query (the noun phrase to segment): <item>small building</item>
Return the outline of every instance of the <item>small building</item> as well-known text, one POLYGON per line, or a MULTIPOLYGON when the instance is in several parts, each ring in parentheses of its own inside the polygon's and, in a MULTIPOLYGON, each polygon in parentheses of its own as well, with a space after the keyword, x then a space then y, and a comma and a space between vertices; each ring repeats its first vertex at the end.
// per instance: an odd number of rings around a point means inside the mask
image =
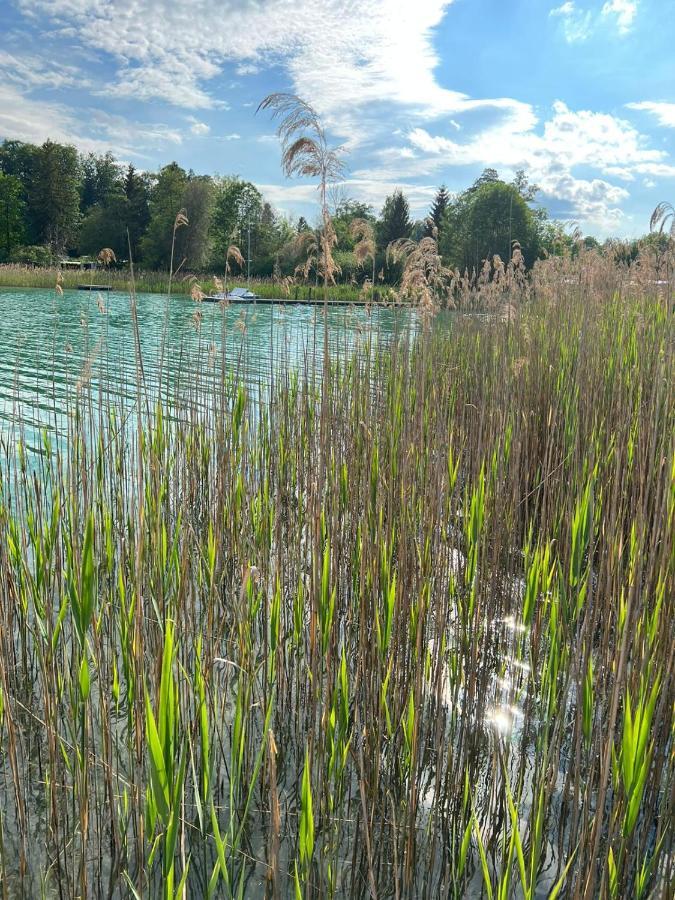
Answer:
POLYGON ((60 260, 59 264, 61 268, 71 270, 95 270, 99 267, 95 260, 87 260, 66 258, 60 260))

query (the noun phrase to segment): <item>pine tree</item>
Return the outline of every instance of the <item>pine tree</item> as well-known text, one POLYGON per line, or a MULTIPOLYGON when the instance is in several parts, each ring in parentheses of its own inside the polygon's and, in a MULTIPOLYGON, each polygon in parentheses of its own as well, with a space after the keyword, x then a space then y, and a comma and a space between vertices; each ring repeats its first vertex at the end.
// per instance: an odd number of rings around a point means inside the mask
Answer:
POLYGON ((24 236, 24 209, 25 205, 22 198, 22 184, 18 177, 11 175, 5 175, 0 171, 0 261, 5 261, 9 259, 14 248, 21 244, 24 236))
POLYGON ((401 238, 410 237, 412 230, 412 223, 410 219, 409 204, 402 191, 398 190, 386 198, 378 225, 378 244, 385 250, 390 243, 401 238))
POLYGON ((150 193, 150 183, 148 177, 144 175, 139 175, 133 165, 129 164, 124 181, 124 192, 127 200, 126 217, 126 227, 128 231, 128 238, 123 257, 126 258, 130 247, 133 260, 138 259, 140 241, 146 230, 150 219, 149 201, 150 193))
POLYGON ((74 147, 47 141, 37 150, 34 177, 30 188, 29 203, 35 225, 37 242, 47 245, 56 253, 63 253, 72 243, 80 224, 80 199, 81 169, 79 155, 74 147))
POLYGON ((425 231, 426 236, 433 236, 434 227, 439 234, 441 232, 444 216, 450 204, 451 199, 445 185, 441 185, 432 204, 425 231))
POLYGON ((83 214, 96 205, 107 206, 113 198, 119 197, 123 190, 121 167, 110 152, 103 155, 89 153, 81 159, 82 176, 81 191, 81 210, 83 214))

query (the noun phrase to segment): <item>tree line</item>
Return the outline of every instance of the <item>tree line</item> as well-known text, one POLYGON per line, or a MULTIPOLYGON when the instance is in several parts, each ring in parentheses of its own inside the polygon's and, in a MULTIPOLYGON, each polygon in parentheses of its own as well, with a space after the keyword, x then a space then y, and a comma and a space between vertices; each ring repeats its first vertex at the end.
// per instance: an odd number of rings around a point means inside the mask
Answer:
MULTIPOLYGON (((301 217, 296 222, 278 213, 254 184, 238 177, 200 175, 173 162, 154 172, 140 172, 132 165, 123 166, 110 154, 79 153, 75 147, 48 141, 39 145, 5 139, 0 145, 0 261, 47 265, 65 257, 96 256, 103 247, 112 249, 119 263, 131 259, 147 270, 164 270, 169 266, 176 214, 184 209, 190 225, 175 232, 174 260, 186 271, 224 271, 229 246, 237 244, 255 276, 288 275, 302 269, 305 278, 319 277, 318 265, 313 269, 302 257, 311 241, 299 239, 318 229, 301 217)), ((332 224, 335 231, 334 259, 342 280, 360 281, 366 277, 359 263, 353 224, 357 219, 371 223, 375 242, 375 268, 379 281, 391 282, 399 276, 395 262, 387 259, 386 248, 396 240, 434 235, 446 265, 471 271, 496 254, 507 262, 516 243, 529 266, 539 256, 573 248, 576 239, 536 202, 538 189, 521 170, 511 182, 503 181, 495 170, 487 168, 469 188, 453 196, 441 185, 425 220, 414 221, 405 195, 399 190, 387 197, 378 216, 369 205, 345 196, 333 197, 332 224)))

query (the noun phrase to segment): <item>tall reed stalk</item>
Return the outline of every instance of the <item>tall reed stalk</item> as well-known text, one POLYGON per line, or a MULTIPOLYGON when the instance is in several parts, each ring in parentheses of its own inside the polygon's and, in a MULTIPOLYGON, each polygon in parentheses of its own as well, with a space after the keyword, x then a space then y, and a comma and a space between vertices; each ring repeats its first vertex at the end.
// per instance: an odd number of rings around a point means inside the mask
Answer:
POLYGON ((257 352, 244 330, 233 359, 224 324, 180 363, 169 352, 157 383, 140 375, 152 362, 145 356, 126 398, 96 388, 97 367, 72 390, 65 432, 44 434, 40 446, 25 446, 19 426, 0 458, 0 877, 5 896, 322 897, 662 897, 672 891, 674 802, 675 416, 673 319, 659 296, 625 296, 594 289, 578 302, 578 283, 561 279, 557 292, 526 303, 510 319, 456 315, 391 336, 370 325, 350 352, 334 344, 328 369, 308 344, 303 362, 291 368, 278 354, 273 385, 245 377, 247 357, 257 352))

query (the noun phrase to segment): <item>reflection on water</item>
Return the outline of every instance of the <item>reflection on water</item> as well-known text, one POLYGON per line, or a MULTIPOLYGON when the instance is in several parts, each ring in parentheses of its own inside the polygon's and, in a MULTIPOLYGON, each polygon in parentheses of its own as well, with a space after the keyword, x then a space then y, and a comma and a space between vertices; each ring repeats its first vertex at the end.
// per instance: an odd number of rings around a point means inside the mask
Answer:
MULTIPOLYGON (((201 390, 209 390, 208 372, 214 383, 224 365, 227 372, 244 380, 252 388, 263 390, 275 373, 292 369, 322 370, 315 364, 323 358, 324 331, 323 310, 319 307, 228 306, 204 303, 197 306, 190 298, 142 294, 136 299, 142 368, 138 368, 129 295, 68 291, 61 297, 48 290, 4 289, 0 291, 0 439, 7 441, 22 435, 29 450, 40 445, 42 432, 64 434, 67 412, 84 387, 91 387, 91 397, 113 401, 114 406, 128 407, 136 401, 139 376, 151 396, 162 392, 169 396, 197 390, 191 373, 200 373, 201 390)), ((328 310, 328 337, 331 359, 347 353, 368 336, 386 339, 411 325, 411 315, 404 311, 340 307, 328 310)))

